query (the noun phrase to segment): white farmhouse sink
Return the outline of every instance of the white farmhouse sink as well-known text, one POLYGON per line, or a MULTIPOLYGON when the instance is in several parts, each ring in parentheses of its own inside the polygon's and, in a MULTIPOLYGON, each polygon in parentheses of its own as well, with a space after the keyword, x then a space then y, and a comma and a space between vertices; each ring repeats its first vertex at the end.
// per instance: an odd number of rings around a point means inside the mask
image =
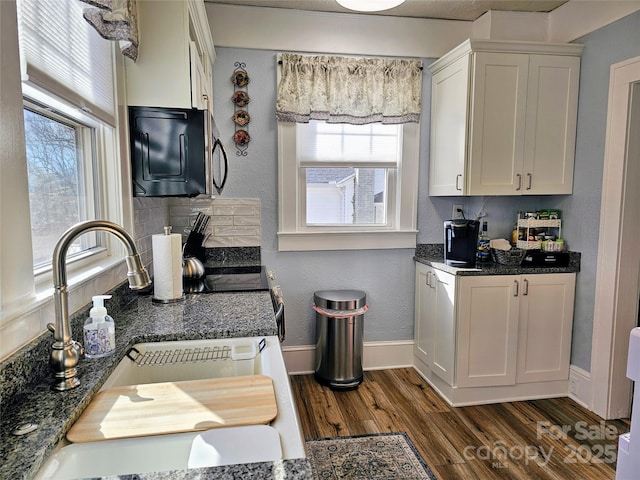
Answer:
POLYGON ((253 425, 209 430, 201 432, 185 433, 83 443, 71 444, 60 449, 52 455, 38 473, 36 479, 69 480, 79 478, 163 471, 265 461, 275 461, 282 458, 278 432, 272 427, 264 425, 253 425))
POLYGON ((264 347, 261 352, 256 348, 263 337, 150 343, 136 345, 130 355, 133 360, 125 356, 104 384, 102 389, 118 386, 258 374, 272 377, 278 411, 276 419, 268 426, 261 425, 222 428, 204 431, 95 442, 70 444, 58 448, 39 471, 36 479, 66 479, 171 470, 305 457, 305 452, 296 409, 278 338, 274 336, 265 338, 264 347), (214 360, 207 357, 219 357, 214 360))

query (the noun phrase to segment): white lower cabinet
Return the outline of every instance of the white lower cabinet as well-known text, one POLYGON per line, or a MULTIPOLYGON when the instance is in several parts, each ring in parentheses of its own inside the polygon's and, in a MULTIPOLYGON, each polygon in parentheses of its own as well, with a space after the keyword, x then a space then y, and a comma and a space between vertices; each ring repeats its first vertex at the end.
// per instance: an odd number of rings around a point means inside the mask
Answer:
POLYGON ((460 277, 457 301, 458 305, 457 370, 455 385, 459 387, 473 387, 507 385, 515 385, 519 312, 518 276, 486 276, 460 277))
POLYGON ((511 275, 456 276, 422 264, 416 264, 416 290, 415 363, 417 370, 453 405, 466 405, 567 395, 575 285, 575 273, 511 275))
POLYGON ((453 299, 455 288, 455 276, 422 264, 417 264, 416 273, 416 312, 420 312, 416 324, 415 345, 414 352, 434 373, 447 382, 453 382, 454 376, 455 332, 455 313, 453 299))
POLYGON ((569 370, 576 274, 525 275, 522 279, 520 306, 520 318, 518 332, 518 353, 516 375, 516 383, 558 380, 566 380, 569 376, 569 370))

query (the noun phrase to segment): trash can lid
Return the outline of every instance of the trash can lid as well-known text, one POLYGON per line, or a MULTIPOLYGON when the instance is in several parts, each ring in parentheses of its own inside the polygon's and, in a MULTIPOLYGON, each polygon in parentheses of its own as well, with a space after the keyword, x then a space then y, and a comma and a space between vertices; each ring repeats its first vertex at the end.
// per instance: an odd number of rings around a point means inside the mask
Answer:
POLYGON ((357 290, 323 290, 314 293, 314 302, 319 308, 334 310, 353 310, 361 308, 366 305, 366 296, 365 292, 357 290))

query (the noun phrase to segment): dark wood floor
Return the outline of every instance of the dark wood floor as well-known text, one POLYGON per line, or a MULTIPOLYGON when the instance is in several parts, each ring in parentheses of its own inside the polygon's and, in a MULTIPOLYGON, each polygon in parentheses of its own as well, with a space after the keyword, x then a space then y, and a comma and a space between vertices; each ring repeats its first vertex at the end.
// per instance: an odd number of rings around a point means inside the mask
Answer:
POLYGON ((317 383, 311 375, 292 376, 291 380, 305 439, 400 431, 406 432, 426 462, 439 479, 527 479, 552 479, 561 480, 614 479, 618 435, 629 431, 629 421, 604 421, 568 398, 517 402, 465 407, 451 407, 411 368, 365 372, 365 381, 354 391, 334 391, 317 383))

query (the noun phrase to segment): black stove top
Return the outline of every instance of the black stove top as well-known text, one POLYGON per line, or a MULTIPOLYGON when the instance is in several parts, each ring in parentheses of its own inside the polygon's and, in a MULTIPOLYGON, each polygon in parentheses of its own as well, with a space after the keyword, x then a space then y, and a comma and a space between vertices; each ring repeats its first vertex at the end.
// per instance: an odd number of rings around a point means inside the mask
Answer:
POLYGON ((209 267, 205 268, 205 275, 202 279, 196 280, 183 280, 183 288, 185 293, 204 293, 227 292, 258 291, 270 291, 265 266, 257 266, 209 267))

